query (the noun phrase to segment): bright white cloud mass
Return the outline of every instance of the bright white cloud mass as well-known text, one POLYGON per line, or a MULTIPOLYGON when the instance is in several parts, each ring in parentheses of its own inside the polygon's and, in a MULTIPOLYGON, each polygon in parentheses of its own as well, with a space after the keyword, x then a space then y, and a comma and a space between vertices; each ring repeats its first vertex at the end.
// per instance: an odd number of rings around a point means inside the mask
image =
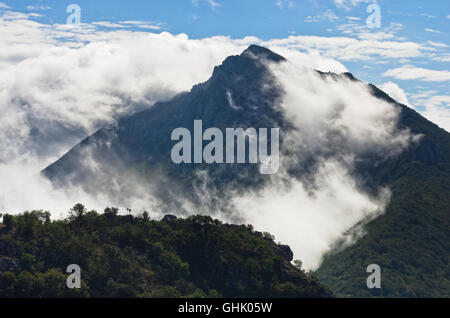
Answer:
MULTIPOLYGON (((0 210, 18 214, 24 210, 40 208, 51 210, 54 218, 64 213, 79 200, 91 208, 102 209, 110 202, 108 196, 93 197, 78 189, 56 190, 38 173, 82 139, 101 127, 114 123, 120 116, 149 107, 158 100, 165 100, 209 78, 215 66, 230 55, 240 54, 250 43, 263 45, 288 58, 291 67, 272 70, 287 92, 282 106, 292 119, 302 139, 290 137, 302 142, 297 145, 306 154, 331 148, 330 136, 342 137, 341 157, 324 159, 314 178, 317 189, 312 195, 302 181, 292 180, 288 188, 281 179, 274 179, 272 185, 257 193, 235 197, 235 205, 249 223, 255 224, 255 228, 272 231, 280 241, 292 245, 296 255, 300 255, 308 269, 317 267, 321 257, 343 233, 362 218, 382 213, 389 197, 389 190, 379 189, 379 197, 373 198, 359 192, 357 182, 349 174, 355 156, 369 149, 380 149, 388 155, 402 150, 412 139, 408 132, 394 130, 398 111, 391 105, 376 101, 361 84, 342 81, 325 83, 308 69, 340 73, 348 70, 340 61, 369 60, 388 58, 408 58, 426 54, 432 49, 420 43, 393 40, 390 36, 380 33, 376 36, 345 37, 293 36, 265 41, 252 37, 237 39, 221 36, 190 40, 185 34, 134 32, 122 27, 100 24, 84 24, 79 27, 42 24, 29 19, 34 14, 5 11, 0 16, 0 167, 0 180, 5 180, 0 189, 0 210), (280 210, 287 214, 280 219, 280 210), (362 111, 361 100, 367 106, 362 111)), ((424 80, 448 80, 448 72, 430 71, 405 66, 407 72, 391 70, 385 74, 397 78, 418 76, 424 80)), ((449 129, 448 114, 441 106, 449 103, 448 96, 440 96, 426 112, 430 118, 440 121, 449 129)), ((382 87, 402 103, 409 103, 406 95, 395 83, 387 82, 382 87)), ((335 1, 338 6, 346 7, 362 1, 335 1)), ((214 8, 216 2, 206 1, 214 8)))
POLYGON ((391 97, 398 102, 405 105, 410 105, 406 94, 403 89, 400 88, 396 83, 392 82, 387 82, 377 86, 391 97))

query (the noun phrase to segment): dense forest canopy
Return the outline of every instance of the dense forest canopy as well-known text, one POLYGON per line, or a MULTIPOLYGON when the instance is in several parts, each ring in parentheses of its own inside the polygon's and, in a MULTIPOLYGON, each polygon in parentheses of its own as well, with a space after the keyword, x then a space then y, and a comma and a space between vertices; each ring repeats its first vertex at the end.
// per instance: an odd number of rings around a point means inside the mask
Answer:
POLYGON ((103 214, 86 210, 82 204, 77 204, 65 220, 51 220, 49 211, 32 211, 17 215, 4 214, 0 229, 0 297, 333 297, 332 292, 318 282, 314 276, 299 269, 301 262, 296 261, 297 267, 291 265, 292 253, 288 246, 277 245, 270 234, 255 232, 251 226, 225 224, 206 216, 193 216, 183 220, 169 215, 160 221, 151 220, 146 212, 139 216, 119 215, 117 208, 106 208, 103 214), (69 274, 65 270, 71 264, 78 264, 81 270, 81 289, 70 289, 65 285, 69 274))

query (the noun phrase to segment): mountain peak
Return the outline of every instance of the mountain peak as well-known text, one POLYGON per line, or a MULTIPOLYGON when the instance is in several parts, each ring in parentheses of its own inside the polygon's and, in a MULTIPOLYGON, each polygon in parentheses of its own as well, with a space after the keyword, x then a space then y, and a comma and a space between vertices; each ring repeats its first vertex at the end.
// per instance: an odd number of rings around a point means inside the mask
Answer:
POLYGON ((256 45, 250 45, 241 55, 241 56, 254 57, 263 58, 272 61, 279 62, 287 60, 283 57, 264 47, 256 45))
POLYGON ((227 57, 220 66, 216 66, 214 69, 212 78, 215 79, 225 74, 242 74, 246 71, 248 73, 252 73, 252 77, 254 77, 256 71, 262 71, 262 63, 258 63, 260 60, 279 63, 287 60, 285 58, 264 47, 256 45, 251 45, 239 55, 235 55, 227 57))

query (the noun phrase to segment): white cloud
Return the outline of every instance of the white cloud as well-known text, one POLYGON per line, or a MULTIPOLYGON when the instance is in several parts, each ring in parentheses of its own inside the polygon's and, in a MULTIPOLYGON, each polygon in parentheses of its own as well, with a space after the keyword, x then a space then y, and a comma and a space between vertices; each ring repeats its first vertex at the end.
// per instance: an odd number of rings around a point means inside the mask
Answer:
POLYGON ((426 110, 421 112, 426 118, 440 126, 441 128, 445 129, 450 133, 450 96, 446 95, 435 95, 424 101, 423 107, 424 106, 426 110))
POLYGON ((315 22, 319 22, 319 19, 317 17, 307 16, 304 21, 310 23, 315 22))
POLYGON ((334 0, 334 5, 335 3, 336 7, 341 8, 348 10, 350 10, 352 6, 353 7, 357 6, 361 3, 366 3, 371 1, 373 0, 334 0))
MULTIPOLYGON (((344 233, 357 223, 366 217, 374 217, 382 213, 389 199, 389 192, 381 192, 380 198, 376 199, 371 198, 358 191, 356 183, 346 172, 346 168, 334 162, 327 162, 321 166, 315 177, 318 189, 312 195, 305 183, 292 181, 291 187, 276 183, 269 187, 264 188, 261 192, 245 195, 241 197, 233 197, 238 213, 245 216, 247 222, 253 225, 255 229, 269 232, 275 235, 277 241, 290 245, 294 253, 294 257, 302 260, 305 270, 317 269, 324 254, 332 249, 335 242, 344 237, 344 233)), ((348 238, 347 244, 351 244, 354 238, 348 238)))
POLYGON ((448 45, 444 43, 431 41, 427 41, 428 44, 435 47, 444 48, 448 47, 448 45))
MULTIPOLYGON (((402 134, 398 135, 398 140, 392 137, 396 135, 395 125, 399 109, 394 108, 390 103, 383 102, 372 96, 365 84, 358 81, 329 79, 324 81, 322 77, 306 66, 299 66, 294 62, 286 63, 272 70, 287 93, 283 101, 282 106, 301 133, 294 139, 309 151, 313 148, 326 146, 328 137, 325 131, 344 132, 345 143, 350 143, 351 147, 340 150, 348 153, 358 154, 368 151, 372 151, 375 145, 383 146, 394 149, 402 148, 407 142, 402 134), (362 100, 364 100, 364 108, 359 107, 362 100)), ((333 139, 334 144, 343 140, 333 139)))
POLYGON ((305 22, 311 23, 312 22, 319 22, 325 20, 332 22, 338 21, 339 19, 336 15, 332 10, 328 9, 322 14, 321 14, 314 16, 308 16, 305 18, 305 22))
POLYGON ((392 82, 387 82, 377 86, 379 87, 379 88, 388 94, 388 95, 399 103, 409 106, 410 106, 407 96, 403 89, 400 88, 396 83, 392 82))
POLYGON ((68 209, 82 198, 86 205, 99 210, 105 208, 104 202, 109 202, 106 197, 95 198, 91 196, 79 189, 75 188, 64 190, 56 190, 49 181, 41 177, 38 171, 41 167, 37 161, 29 160, 26 162, 18 162, 6 164, 0 163, 0 176, 1 180, 9 180, 9 182, 3 184, 0 193, 0 210, 3 212, 15 213, 22 212, 26 210, 44 209, 52 212, 52 218, 58 218, 67 216, 68 209))
POLYGON ((424 16, 428 18, 436 18, 437 16, 425 13, 422 13, 419 15, 424 16))
POLYGON ((0 2, 0 9, 9 9, 10 7, 6 4, 2 2, 0 2))
POLYGON ((102 21, 98 22, 94 22, 91 24, 98 26, 110 28, 126 28, 130 27, 129 25, 125 25, 117 23, 113 23, 105 21, 102 21))
POLYGON ((433 70, 429 69, 415 67, 411 65, 406 65, 399 68, 390 69, 383 73, 383 76, 389 77, 393 77, 397 79, 404 80, 419 80, 431 82, 435 82, 450 81, 450 72, 448 71, 433 70))
POLYGON ((221 4, 220 3, 213 0, 192 0, 193 5, 197 6, 202 2, 206 3, 214 9, 221 6, 221 4))
POLYGON ((390 24, 383 27, 383 31, 379 31, 377 32, 373 30, 368 28, 367 24, 355 22, 358 20, 350 20, 350 22, 342 24, 338 28, 343 34, 352 36, 363 39, 369 38, 376 39, 391 39, 395 37, 395 39, 401 41, 405 41, 395 33, 403 29, 403 24, 391 22, 390 24))
POLYGON ((362 19, 358 17, 346 16, 348 17, 344 17, 349 20, 356 21, 360 20, 362 19))
POLYGON ((280 10, 283 10, 285 8, 291 8, 295 7, 295 2, 291 0, 276 0, 275 3, 275 5, 279 7, 280 10))
POLYGON ((290 36, 284 39, 274 39, 267 42, 276 45, 285 46, 302 50, 316 50, 326 56, 342 61, 350 61, 373 60, 384 58, 406 58, 423 56, 426 50, 424 46, 418 43, 403 41, 387 41, 383 38, 391 37, 383 34, 376 34, 375 36, 360 39, 348 37, 332 37, 310 36, 290 36))
POLYGON ((38 10, 42 11, 46 10, 50 10, 53 8, 49 6, 42 6, 44 5, 38 6, 34 6, 30 5, 25 8, 29 11, 38 10))
POLYGON ((450 96, 446 95, 438 95, 437 90, 423 90, 418 93, 408 94, 395 83, 391 82, 387 82, 378 86, 395 100, 400 103, 416 109, 424 117, 450 132, 450 96), (413 102, 409 103, 409 98, 413 102))
POLYGON ((432 54, 430 55, 432 60, 434 61, 445 62, 450 62, 450 53, 443 53, 439 54, 432 54))
POLYGON ((429 28, 425 28, 425 31, 432 33, 439 33, 439 34, 443 32, 429 28))
POLYGON ((424 91, 415 94, 411 94, 411 98, 415 106, 419 106, 425 109, 418 109, 419 112, 425 117, 438 125, 442 128, 450 132, 450 95, 438 95, 436 91, 432 90, 433 91, 424 91))
POLYGON ((331 22, 339 20, 339 19, 336 15, 332 10, 328 10, 323 14, 324 18, 331 22))
POLYGON ((141 28, 146 29, 156 30, 160 30, 161 29, 161 25, 160 24, 156 24, 148 21, 136 21, 130 20, 128 21, 119 21, 119 25, 121 24, 130 25, 141 28))

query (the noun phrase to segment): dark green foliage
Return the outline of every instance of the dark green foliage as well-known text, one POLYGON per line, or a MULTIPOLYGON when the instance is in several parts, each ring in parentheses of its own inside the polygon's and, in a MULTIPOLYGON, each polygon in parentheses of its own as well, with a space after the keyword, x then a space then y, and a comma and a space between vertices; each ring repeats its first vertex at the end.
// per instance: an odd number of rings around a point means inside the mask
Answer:
POLYGON ((223 297, 331 297, 332 293, 314 279, 292 266, 286 256, 286 247, 277 246, 268 234, 263 235, 246 226, 228 225, 204 216, 194 216, 185 220, 167 216, 161 221, 150 220, 148 213, 144 213, 142 217, 119 216, 117 209, 109 208, 101 215, 94 211, 87 211, 83 205, 77 203, 66 220, 50 221, 48 212, 34 211, 15 216, 5 215, 0 226, 0 297, 223 297), (78 264, 81 268, 82 289, 72 289, 66 288, 66 267, 71 264, 78 264))

